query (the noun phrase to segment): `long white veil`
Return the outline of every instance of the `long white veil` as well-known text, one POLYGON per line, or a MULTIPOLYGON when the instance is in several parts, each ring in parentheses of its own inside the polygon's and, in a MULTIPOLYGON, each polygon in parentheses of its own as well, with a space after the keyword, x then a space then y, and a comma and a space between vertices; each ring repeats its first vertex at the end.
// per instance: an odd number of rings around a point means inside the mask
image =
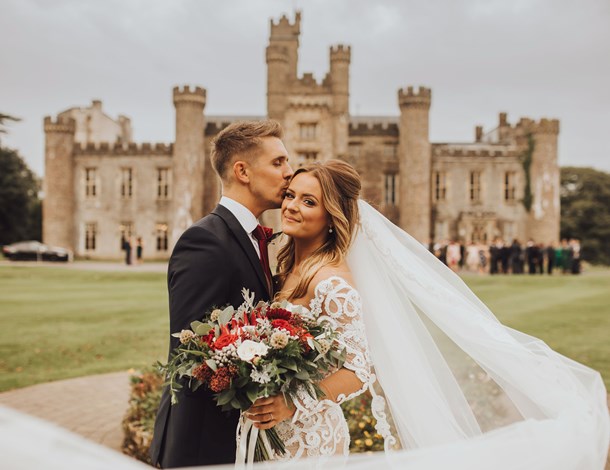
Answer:
POLYGON ((610 435, 610 428, 605 389, 599 373, 556 353, 540 340, 503 326, 488 309, 457 276, 418 242, 393 224, 364 201, 359 201, 361 226, 347 259, 363 302, 363 314, 371 355, 379 383, 387 400, 402 450, 388 453, 383 461, 410 468, 493 469, 602 469, 606 460, 610 435))

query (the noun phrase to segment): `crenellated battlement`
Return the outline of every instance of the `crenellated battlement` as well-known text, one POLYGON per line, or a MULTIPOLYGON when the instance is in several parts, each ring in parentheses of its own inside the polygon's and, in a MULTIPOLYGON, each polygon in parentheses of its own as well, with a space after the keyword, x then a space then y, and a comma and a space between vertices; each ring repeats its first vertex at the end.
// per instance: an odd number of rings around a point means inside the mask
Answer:
POLYGON ((47 133, 53 132, 64 133, 75 133, 76 129, 76 121, 72 118, 59 116, 54 119, 47 115, 44 119, 44 132, 47 133))
POLYGON ((325 94, 319 94, 315 95, 310 95, 290 96, 288 99, 287 105, 289 108, 296 109, 296 108, 305 109, 324 108, 329 109, 332 107, 332 99, 329 95, 325 94))
POLYGON ((357 121, 353 119, 350 122, 348 132, 350 137, 378 136, 391 137, 399 137, 398 118, 394 122, 387 118, 380 122, 379 120, 372 117, 366 120, 359 117, 357 121))
POLYGON ((100 156, 172 156, 173 144, 157 143, 113 143, 103 142, 98 144, 90 143, 77 145, 74 151, 75 155, 87 156, 91 155, 100 156))
POLYGON ((509 158, 517 158, 518 154, 515 147, 511 146, 503 146, 487 144, 464 145, 462 144, 432 144, 432 154, 436 157, 448 157, 471 158, 498 158, 502 157, 509 158))
POLYGON ((431 103, 431 89, 421 86, 416 90, 411 86, 399 89, 398 92, 399 107, 429 107, 431 103))
POLYGON ((173 88, 173 101, 175 105, 179 103, 190 102, 194 102, 199 103, 205 105, 206 101, 206 91, 204 88, 197 86, 192 89, 189 85, 186 85, 182 87, 177 86, 173 88))
POLYGON ((351 58, 351 46, 339 44, 340 45, 330 46, 330 62, 337 61, 341 61, 350 62, 351 58))
POLYGON ((301 12, 297 11, 295 15, 295 20, 292 24, 287 16, 288 15, 282 15, 280 19, 275 21, 271 18, 270 23, 271 39, 291 39, 300 34, 300 30, 301 12))
POLYGON ((526 132, 530 132, 536 134, 551 134, 558 135, 560 128, 558 119, 553 119, 543 118, 538 121, 533 120, 528 118, 521 118, 517 124, 516 123, 516 128, 524 130, 526 132))

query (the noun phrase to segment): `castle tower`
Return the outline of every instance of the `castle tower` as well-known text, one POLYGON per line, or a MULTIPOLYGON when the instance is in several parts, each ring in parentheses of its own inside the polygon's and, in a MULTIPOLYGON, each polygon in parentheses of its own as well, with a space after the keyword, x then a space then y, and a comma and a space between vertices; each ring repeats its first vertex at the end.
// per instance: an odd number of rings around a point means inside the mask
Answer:
POLYGON ((527 227, 528 237, 539 243, 550 243, 559 239, 560 225, 560 170, 558 164, 558 144, 559 120, 542 119, 538 122, 531 122, 530 131, 534 140, 534 147, 530 171, 531 190, 533 197, 533 202, 531 208, 527 227))
POLYGON ((341 158, 347 156, 348 147, 349 106, 349 69, 351 57, 351 48, 348 46, 339 45, 330 49, 330 81, 333 100, 332 108, 331 112, 334 123, 333 136, 333 145, 335 156, 341 158))
POLYGON ((45 145, 45 167, 43 213, 43 242, 52 245, 67 248, 75 252, 75 241, 74 212, 75 190, 74 165, 73 153, 75 140, 76 124, 73 118, 59 118, 55 121, 48 117, 44 117, 45 145))
POLYGON ((192 223, 203 216, 203 188, 205 159, 204 140, 204 109, 206 102, 206 90, 199 87, 192 89, 187 85, 183 88, 175 87, 173 91, 173 100, 176 111, 176 130, 175 143, 173 149, 172 180, 173 186, 172 197, 173 205, 172 212, 174 219, 172 225, 172 242, 175 243, 182 232, 188 228, 192 223))
POLYGON ((422 87, 415 92, 412 87, 398 90, 398 98, 400 109, 399 138, 399 165, 400 173, 399 188, 400 226, 408 232, 419 241, 428 244, 431 240, 431 147, 429 137, 429 111, 431 103, 431 89, 422 87))
POLYGON ((270 35, 269 44, 266 51, 267 73, 267 113, 270 118, 282 121, 286 107, 286 96, 289 86, 297 80, 297 68, 301 13, 297 12, 295 16, 295 21, 292 25, 284 14, 276 23, 272 18, 270 22, 270 35))

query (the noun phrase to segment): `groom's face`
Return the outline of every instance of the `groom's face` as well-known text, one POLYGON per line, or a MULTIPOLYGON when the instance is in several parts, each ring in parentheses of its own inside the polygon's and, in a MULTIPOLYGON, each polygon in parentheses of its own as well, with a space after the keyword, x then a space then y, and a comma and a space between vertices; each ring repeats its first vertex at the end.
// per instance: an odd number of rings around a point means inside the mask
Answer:
POLYGON ((266 137, 262 139, 258 154, 254 159, 249 167, 250 177, 250 191, 258 204, 262 210, 272 209, 281 207, 284 195, 293 172, 288 162, 288 155, 285 147, 281 140, 275 137, 266 137))

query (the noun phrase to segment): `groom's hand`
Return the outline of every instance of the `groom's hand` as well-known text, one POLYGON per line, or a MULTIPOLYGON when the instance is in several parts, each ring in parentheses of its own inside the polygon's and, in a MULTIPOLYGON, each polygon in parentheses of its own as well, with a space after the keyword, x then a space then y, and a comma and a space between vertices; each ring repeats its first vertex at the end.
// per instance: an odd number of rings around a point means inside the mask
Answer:
POLYGON ((285 399, 283 393, 275 396, 266 398, 259 398, 246 412, 246 417, 254 422, 254 426, 260 429, 269 429, 281 422, 292 417, 296 410, 294 406, 290 400, 285 399))

